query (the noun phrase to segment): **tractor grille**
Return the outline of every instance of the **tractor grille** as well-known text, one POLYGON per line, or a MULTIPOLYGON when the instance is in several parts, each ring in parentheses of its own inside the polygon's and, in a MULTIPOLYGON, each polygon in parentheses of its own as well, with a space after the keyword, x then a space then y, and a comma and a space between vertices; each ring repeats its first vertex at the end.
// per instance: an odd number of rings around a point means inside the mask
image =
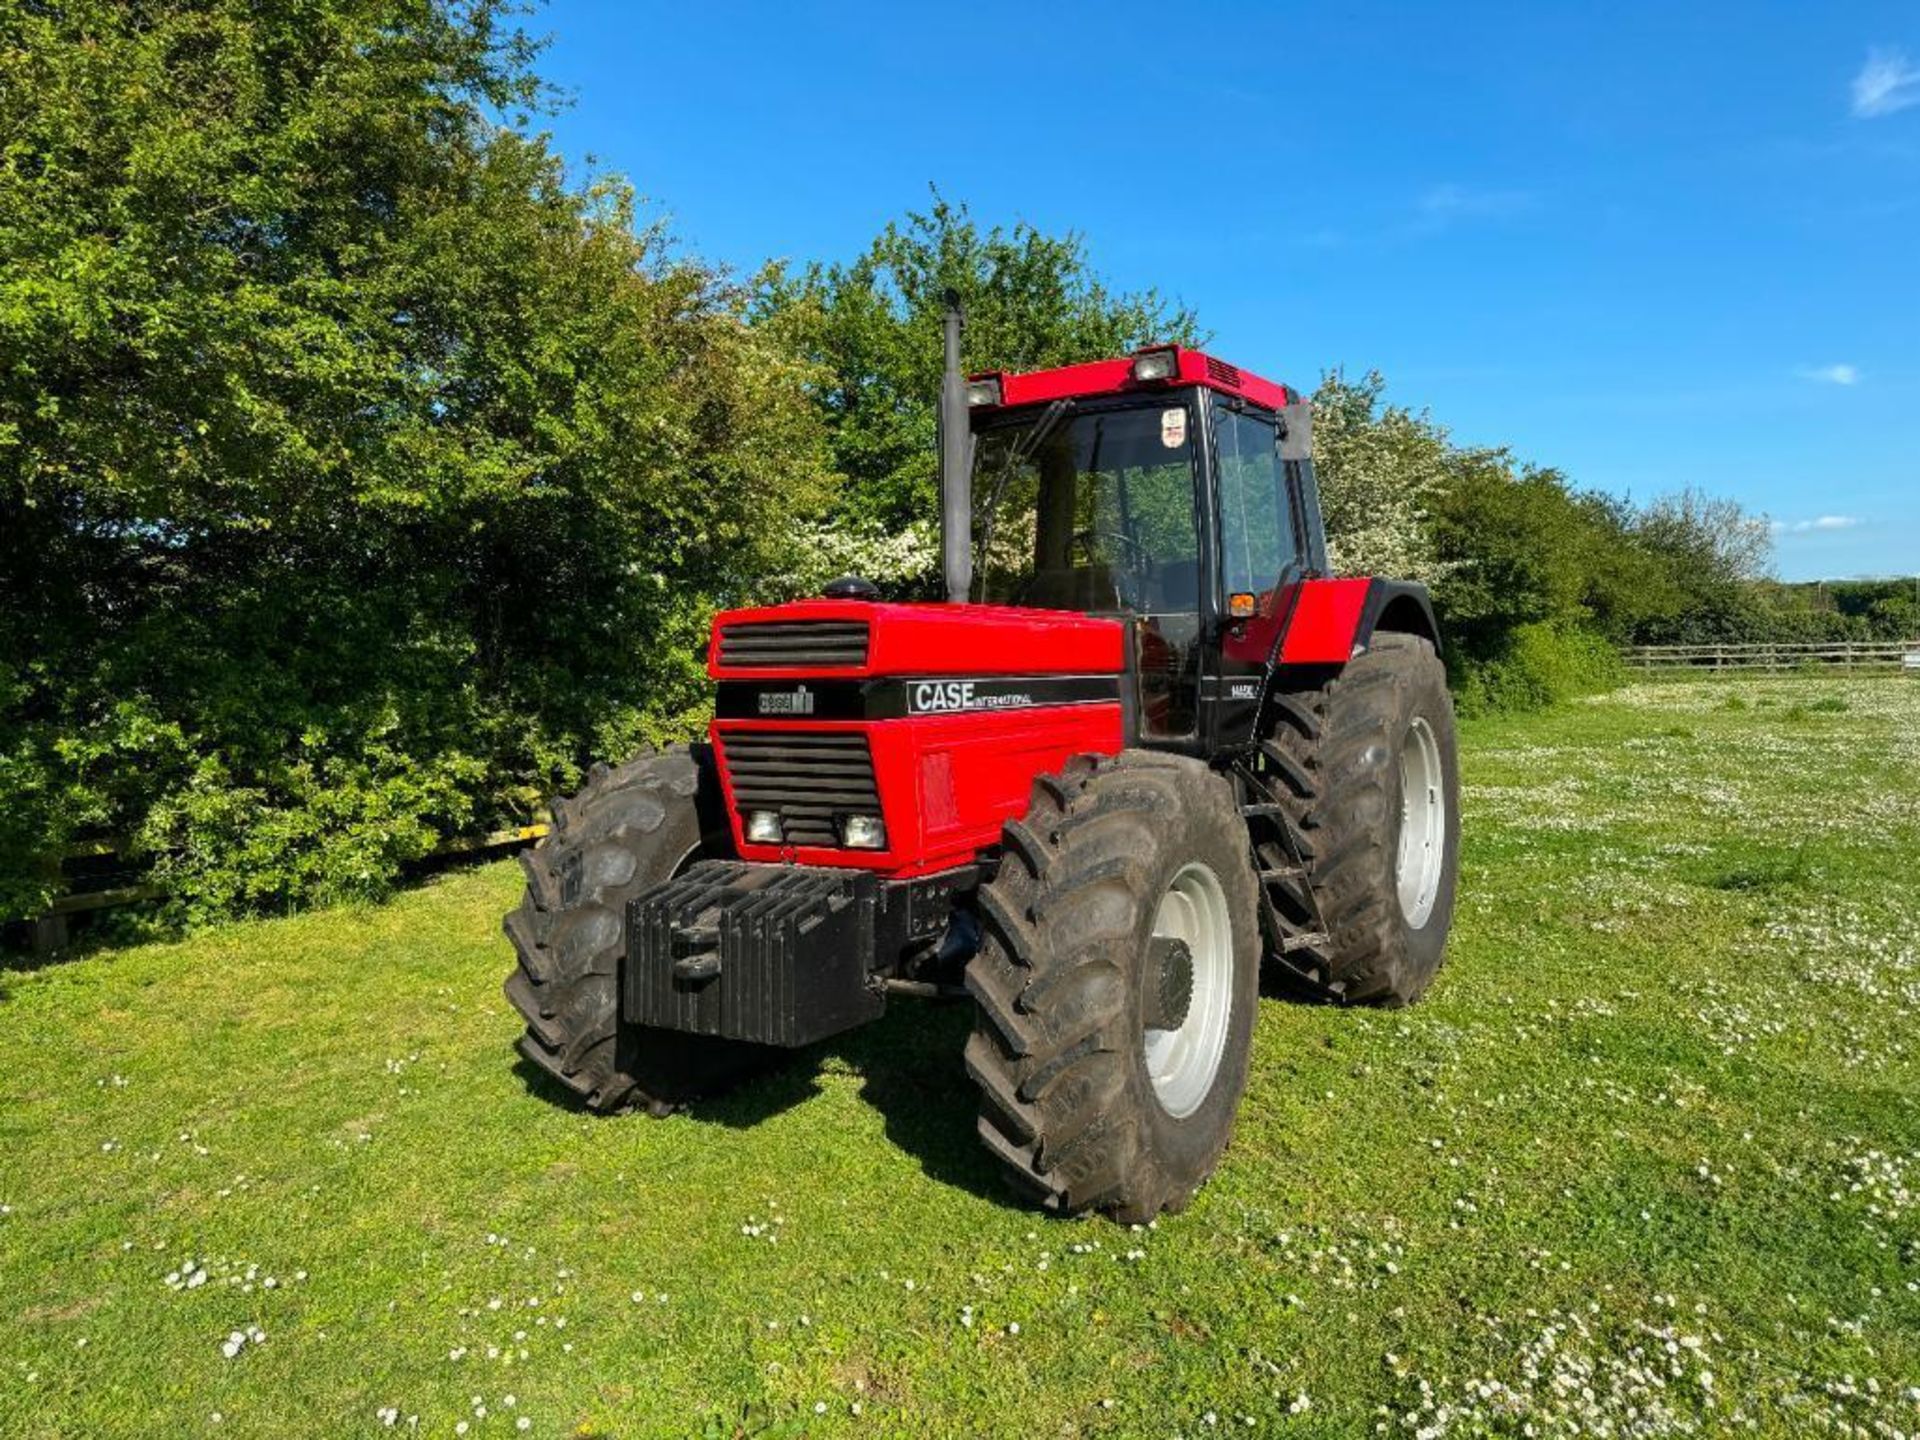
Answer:
POLYGON ((865 621, 811 620, 782 620, 728 625, 721 629, 719 641, 719 664, 724 667, 769 668, 796 667, 858 667, 867 663, 869 628, 865 621))
POLYGON ((864 734, 771 730, 767 731, 722 731, 720 738, 726 771, 743 824, 751 810, 775 810, 781 814, 786 842, 791 845, 838 847, 839 839, 834 824, 835 815, 854 813, 879 816, 880 804, 867 738, 864 734))

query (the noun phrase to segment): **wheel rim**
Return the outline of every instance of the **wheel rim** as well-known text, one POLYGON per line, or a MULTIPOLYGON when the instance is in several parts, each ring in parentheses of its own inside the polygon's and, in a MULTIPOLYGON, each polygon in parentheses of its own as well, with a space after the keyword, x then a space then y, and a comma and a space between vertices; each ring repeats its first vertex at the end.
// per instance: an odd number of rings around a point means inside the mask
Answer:
POLYGON ((1192 961, 1192 987, 1186 1015, 1178 1029, 1144 1029, 1144 1052, 1149 1078, 1160 1105, 1176 1120, 1197 1111, 1211 1091, 1225 1051, 1232 1006, 1234 958, 1228 907, 1220 880, 1210 867, 1193 861, 1176 873, 1156 912, 1152 936, 1184 942, 1192 961))
POLYGON ((675 864, 669 874, 668 879, 677 879, 701 857, 702 844, 695 844, 686 851, 675 864))
POLYGON ((1440 885, 1445 857, 1446 800, 1439 744, 1427 720, 1415 716, 1400 753, 1400 822, 1395 871, 1399 905, 1406 921, 1414 930, 1423 927, 1431 916, 1440 885))

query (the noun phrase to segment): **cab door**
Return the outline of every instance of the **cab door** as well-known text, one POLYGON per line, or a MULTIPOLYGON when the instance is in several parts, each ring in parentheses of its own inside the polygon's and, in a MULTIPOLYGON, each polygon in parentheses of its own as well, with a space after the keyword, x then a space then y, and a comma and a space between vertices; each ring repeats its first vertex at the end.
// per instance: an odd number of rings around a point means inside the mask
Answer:
POLYGON ((1216 395, 1211 409, 1214 498, 1218 537, 1218 644, 1209 646, 1208 674, 1204 683, 1209 741, 1214 750, 1245 743, 1251 734, 1267 666, 1267 645, 1258 642, 1274 633, 1298 581, 1308 574, 1312 561, 1303 531, 1297 467, 1283 460, 1277 416, 1237 398, 1216 395))
POLYGON ((1201 688, 1212 576, 1201 537, 1209 532, 1204 464, 1194 461, 1200 450, 1193 433, 1206 414, 1197 391, 1168 397, 1168 404, 1144 412, 1151 441, 1139 468, 1119 473, 1111 492, 1122 514, 1129 564, 1123 604, 1130 612, 1137 690, 1136 709, 1139 739, 1155 747, 1188 750, 1201 749, 1201 688))

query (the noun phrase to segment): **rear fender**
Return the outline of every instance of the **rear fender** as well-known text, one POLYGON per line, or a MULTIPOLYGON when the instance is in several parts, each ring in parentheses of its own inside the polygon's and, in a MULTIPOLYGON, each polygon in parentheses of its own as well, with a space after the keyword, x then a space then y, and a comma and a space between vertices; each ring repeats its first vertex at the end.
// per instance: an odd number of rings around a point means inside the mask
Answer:
POLYGON ((1370 577, 1349 579, 1308 580, 1299 584, 1291 613, 1268 658, 1269 670, 1278 671, 1294 666, 1341 666, 1367 648, 1373 634, 1379 630, 1420 635, 1439 648, 1439 633, 1426 586, 1409 582, 1370 577))
POLYGON ((1265 668, 1251 735, 1223 738, 1229 743, 1250 744, 1269 727, 1274 693, 1316 688, 1339 673, 1350 660, 1366 650, 1376 632, 1408 633, 1424 637, 1440 650, 1439 629, 1425 585, 1377 577, 1306 579, 1276 609, 1278 623, 1261 635, 1257 619, 1229 652, 1237 649, 1246 660, 1250 643, 1264 653, 1265 668))

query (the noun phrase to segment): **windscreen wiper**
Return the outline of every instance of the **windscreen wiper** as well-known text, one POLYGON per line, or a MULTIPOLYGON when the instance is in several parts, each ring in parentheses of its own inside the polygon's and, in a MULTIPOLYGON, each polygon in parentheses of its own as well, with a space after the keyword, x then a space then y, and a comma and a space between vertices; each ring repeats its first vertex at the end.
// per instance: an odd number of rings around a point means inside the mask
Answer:
POLYGON ((1075 402, 1072 398, 1060 398, 1052 402, 1026 434, 1012 446, 997 473, 987 498, 982 533, 976 549, 976 571, 984 580, 1001 494, 1015 472, 1033 455, 1062 419, 1074 408, 1075 402))

